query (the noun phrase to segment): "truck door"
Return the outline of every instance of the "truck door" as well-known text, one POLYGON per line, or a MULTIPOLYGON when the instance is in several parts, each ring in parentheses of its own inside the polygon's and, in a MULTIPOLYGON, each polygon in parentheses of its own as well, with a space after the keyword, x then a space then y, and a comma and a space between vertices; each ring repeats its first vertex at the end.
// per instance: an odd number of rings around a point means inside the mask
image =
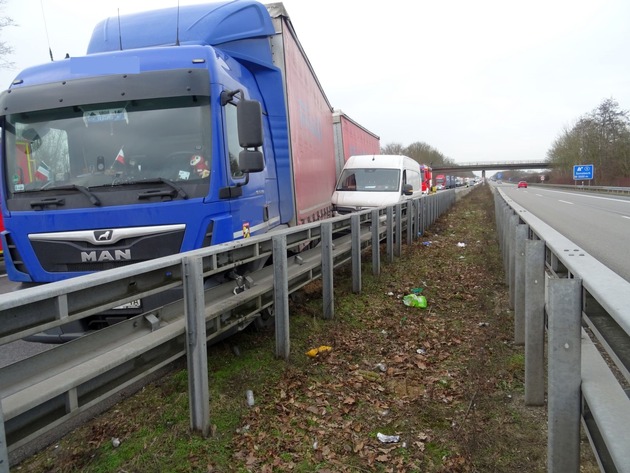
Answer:
POLYGON ((225 113, 226 133, 226 154, 227 186, 239 190, 232 193, 230 204, 233 226, 233 239, 246 238, 252 235, 267 232, 270 218, 270 208, 268 199, 273 196, 268 196, 266 187, 275 188, 267 185, 267 174, 273 171, 273 166, 266 166, 264 171, 246 175, 241 172, 238 165, 238 157, 241 149, 238 138, 238 131, 236 113, 236 105, 229 103, 224 106, 225 113))

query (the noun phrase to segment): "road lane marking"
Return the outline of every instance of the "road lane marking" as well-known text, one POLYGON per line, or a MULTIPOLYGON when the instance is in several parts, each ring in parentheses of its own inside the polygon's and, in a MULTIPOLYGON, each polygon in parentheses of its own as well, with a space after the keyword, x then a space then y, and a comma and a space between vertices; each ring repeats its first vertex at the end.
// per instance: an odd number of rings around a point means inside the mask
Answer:
POLYGON ((573 205, 573 202, 572 202, 561 200, 558 201, 564 203, 568 204, 573 205))
POLYGON ((564 193, 564 194, 590 198, 595 199, 606 200, 610 200, 623 203, 630 204, 630 200, 611 197, 607 197, 594 195, 590 194, 587 192, 580 193, 565 191, 560 191, 548 189, 544 190, 551 193, 564 193))

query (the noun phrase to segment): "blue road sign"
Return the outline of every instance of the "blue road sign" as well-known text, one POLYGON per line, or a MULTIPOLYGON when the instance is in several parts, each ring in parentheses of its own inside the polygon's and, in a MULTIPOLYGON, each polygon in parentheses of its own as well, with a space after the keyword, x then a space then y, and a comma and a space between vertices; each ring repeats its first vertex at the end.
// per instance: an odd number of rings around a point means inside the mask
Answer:
POLYGON ((573 180, 592 180, 594 173, 594 167, 591 163, 591 165, 573 165, 573 180))

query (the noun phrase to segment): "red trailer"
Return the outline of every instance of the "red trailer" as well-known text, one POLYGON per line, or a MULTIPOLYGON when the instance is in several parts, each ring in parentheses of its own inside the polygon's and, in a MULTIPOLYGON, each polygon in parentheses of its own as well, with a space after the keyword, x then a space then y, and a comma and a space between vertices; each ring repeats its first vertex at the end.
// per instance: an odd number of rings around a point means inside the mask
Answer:
POLYGON ((338 177, 346 162, 350 156, 361 155, 376 155, 380 154, 380 137, 365 128, 353 120, 340 110, 335 110, 333 114, 333 128, 335 144, 335 151, 337 175, 338 177))

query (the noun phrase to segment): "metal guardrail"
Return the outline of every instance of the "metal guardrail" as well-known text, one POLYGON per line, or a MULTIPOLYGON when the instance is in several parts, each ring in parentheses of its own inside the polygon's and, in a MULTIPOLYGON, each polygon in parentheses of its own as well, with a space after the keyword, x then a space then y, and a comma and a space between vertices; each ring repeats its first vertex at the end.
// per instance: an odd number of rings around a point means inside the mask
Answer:
POLYGON ((548 472, 553 473, 579 473, 580 418, 601 470, 605 472, 630 472, 630 402, 627 389, 630 377, 630 284, 509 198, 497 187, 492 187, 495 194, 495 214, 512 308, 515 316, 515 343, 525 344, 525 402, 529 405, 545 405, 545 328, 547 335, 548 472))
POLYGON ((449 190, 407 201, 401 204, 357 213, 134 265, 0 295, 0 345, 8 343, 83 318, 137 299, 166 291, 179 291, 183 299, 53 348, 48 351, 0 368, 0 473, 9 473, 9 462, 18 462, 17 451, 25 449, 44 434, 92 409, 121 391, 188 353, 189 391, 192 429, 205 432, 208 427, 207 378, 205 341, 211 341, 245 327, 265 309, 274 304, 276 331, 276 356, 288 358, 288 295, 317 278, 323 280, 324 318, 335 315, 332 286, 333 268, 352 262, 353 291, 361 289, 361 252, 372 246, 372 271, 380 273, 380 242, 386 241, 386 258, 390 262, 400 255, 403 239, 409 244, 456 202, 456 190, 449 190), (227 283, 205 289, 203 281, 214 275, 237 269, 245 263, 272 257, 274 263, 247 275, 245 284, 227 283))
MULTIPOLYGON (((573 184, 575 185, 553 185, 553 187, 563 188, 564 189, 577 191, 590 192, 596 192, 618 194, 630 194, 630 187, 603 186, 581 185, 573 184)), ((548 186, 544 184, 538 184, 536 185, 548 186)))
MULTIPOLYGON (((568 190, 588 192, 595 192, 615 194, 619 195, 630 194, 630 187, 608 186, 579 185, 577 184, 563 184, 541 183, 528 183, 528 185, 532 187, 549 188, 556 188, 568 190)), ((516 185, 516 182, 512 183, 516 185)))

